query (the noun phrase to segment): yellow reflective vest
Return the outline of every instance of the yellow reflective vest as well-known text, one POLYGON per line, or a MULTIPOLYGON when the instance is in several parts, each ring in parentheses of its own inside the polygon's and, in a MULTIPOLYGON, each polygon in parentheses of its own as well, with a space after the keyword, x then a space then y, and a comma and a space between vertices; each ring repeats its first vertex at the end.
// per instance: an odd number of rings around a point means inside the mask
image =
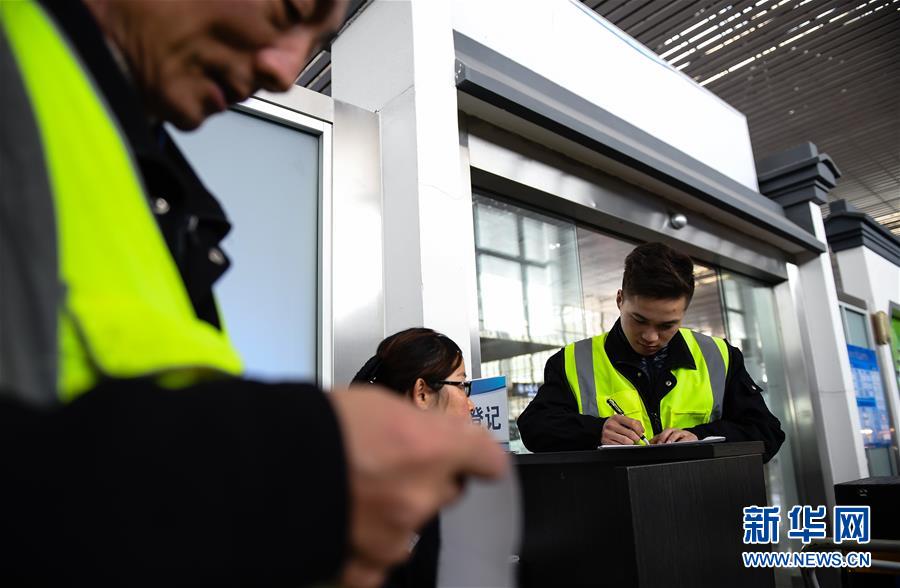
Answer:
POLYGON ((34 0, 0 2, 0 21, 21 74, 39 131, 55 211, 60 279, 65 292, 58 309, 58 398, 65 403, 90 389, 102 379, 154 376, 163 384, 177 387, 214 374, 239 374, 241 361, 224 332, 197 318, 179 272, 153 216, 128 145, 92 79, 50 17, 34 0))
MULTIPOLYGON (((685 329, 679 329, 693 357, 696 369, 680 368, 672 371, 677 382, 662 399, 660 405, 660 421, 663 428, 686 428, 710 422, 721 418, 729 356, 726 341, 685 329)), ((615 369, 605 350, 605 343, 608 333, 567 345, 564 349, 565 371, 570 388, 575 396, 580 414, 607 418, 615 413, 606 402, 611 397, 627 416, 641 421, 648 438, 661 432, 653 429, 649 415, 634 385, 615 369)))

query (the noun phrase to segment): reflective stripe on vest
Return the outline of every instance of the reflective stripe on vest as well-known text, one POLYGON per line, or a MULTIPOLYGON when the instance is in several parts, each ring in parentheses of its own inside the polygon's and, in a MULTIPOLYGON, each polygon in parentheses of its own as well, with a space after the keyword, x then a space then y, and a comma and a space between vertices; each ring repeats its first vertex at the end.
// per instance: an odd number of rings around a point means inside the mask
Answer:
POLYGON ((66 293, 59 312, 59 363, 58 396, 63 401, 71 400, 105 377, 127 378, 154 375, 167 385, 177 386, 214 374, 239 374, 241 367, 239 356, 223 333, 196 316, 182 280, 151 211, 127 145, 89 76, 48 15, 32 0, 0 3, 0 19, 18 65, 37 121, 54 202, 59 252, 59 274, 66 293))
MULTIPOLYGON (((660 404, 660 422, 664 428, 686 428, 721 418, 725 384, 728 366, 728 352, 725 340, 684 329, 679 329, 694 360, 696 369, 680 368, 672 371, 677 383, 663 398, 660 404)), ((634 385, 614 368, 606 353, 604 345, 608 334, 604 334, 567 345, 564 349, 565 368, 567 380, 576 399, 580 413, 598 417, 607 417, 615 414, 605 401, 612 397, 627 416, 640 420, 649 436, 661 432, 653 430, 648 413, 634 385)))

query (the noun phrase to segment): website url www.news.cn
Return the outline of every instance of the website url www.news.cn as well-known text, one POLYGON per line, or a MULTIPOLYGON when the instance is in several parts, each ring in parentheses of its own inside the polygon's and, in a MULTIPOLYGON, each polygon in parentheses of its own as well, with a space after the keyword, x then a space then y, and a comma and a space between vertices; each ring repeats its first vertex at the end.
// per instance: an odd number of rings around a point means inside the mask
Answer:
POLYGON ((835 551, 831 552, 742 552, 744 567, 787 568, 867 568, 871 566, 871 553, 861 552, 851 552, 845 553, 835 551))

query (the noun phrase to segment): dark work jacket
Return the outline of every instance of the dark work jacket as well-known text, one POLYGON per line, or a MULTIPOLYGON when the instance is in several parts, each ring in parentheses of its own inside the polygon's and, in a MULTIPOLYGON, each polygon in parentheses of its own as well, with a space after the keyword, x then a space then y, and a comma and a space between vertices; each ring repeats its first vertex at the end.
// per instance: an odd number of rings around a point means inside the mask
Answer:
MULTIPOLYGON (((575 397, 566 379, 564 351, 560 350, 547 361, 543 383, 534 398, 516 421, 524 444, 531 452, 584 450, 595 449, 600 443, 605 419, 579 414, 575 397)), ((755 384, 745 369, 742 352, 728 343, 729 361, 721 419, 687 429, 701 438, 709 436, 723 436, 729 441, 763 441, 765 445, 764 461, 768 461, 779 449, 785 437, 778 419, 770 412, 761 395, 761 388, 755 384)), ((696 369, 692 355, 679 331, 668 344, 665 368, 671 377, 649 378, 642 373, 641 356, 632 349, 617 321, 606 340, 604 348, 614 367, 635 386, 654 425, 654 434, 660 433, 659 414, 660 401, 677 382, 670 370, 681 368, 696 369)))
MULTIPOLYGON (((0 30, 0 292, 0 582, 1 586, 113 586, 207 585, 302 586, 334 579, 345 558, 349 527, 346 464, 338 422, 329 401, 316 386, 300 384, 267 385, 233 377, 177 390, 162 389, 148 379, 106 380, 71 403, 47 409, 26 401, 21 382, 54 381, 52 377, 16 377, 27 359, 52 370, 56 363, 55 319, 59 300, 54 221, 38 131, 19 73, 0 30), (13 354, 23 344, 47 353, 13 354)), ((94 78, 132 150, 158 222, 183 279, 198 317, 218 327, 211 287, 228 266, 221 256, 209 255, 230 228, 221 209, 159 127, 148 125, 138 95, 119 69, 90 13, 76 0, 49 0, 42 2, 94 78), (161 197, 167 206, 154 206, 161 197)))

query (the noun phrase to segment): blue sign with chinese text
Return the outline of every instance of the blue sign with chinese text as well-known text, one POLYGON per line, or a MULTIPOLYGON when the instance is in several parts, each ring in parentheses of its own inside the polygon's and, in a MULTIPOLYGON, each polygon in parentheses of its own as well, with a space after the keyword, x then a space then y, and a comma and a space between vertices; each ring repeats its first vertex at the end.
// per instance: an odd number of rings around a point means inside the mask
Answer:
POLYGON ((471 416, 474 423, 485 428, 501 443, 509 447, 509 425, 507 387, 506 376, 493 377, 477 379, 472 381, 470 398, 474 405, 471 416))
POLYGON ((891 443, 891 432, 889 422, 888 411, 876 354, 874 350, 852 345, 847 345, 859 413, 861 430, 866 447, 889 447, 891 443))

